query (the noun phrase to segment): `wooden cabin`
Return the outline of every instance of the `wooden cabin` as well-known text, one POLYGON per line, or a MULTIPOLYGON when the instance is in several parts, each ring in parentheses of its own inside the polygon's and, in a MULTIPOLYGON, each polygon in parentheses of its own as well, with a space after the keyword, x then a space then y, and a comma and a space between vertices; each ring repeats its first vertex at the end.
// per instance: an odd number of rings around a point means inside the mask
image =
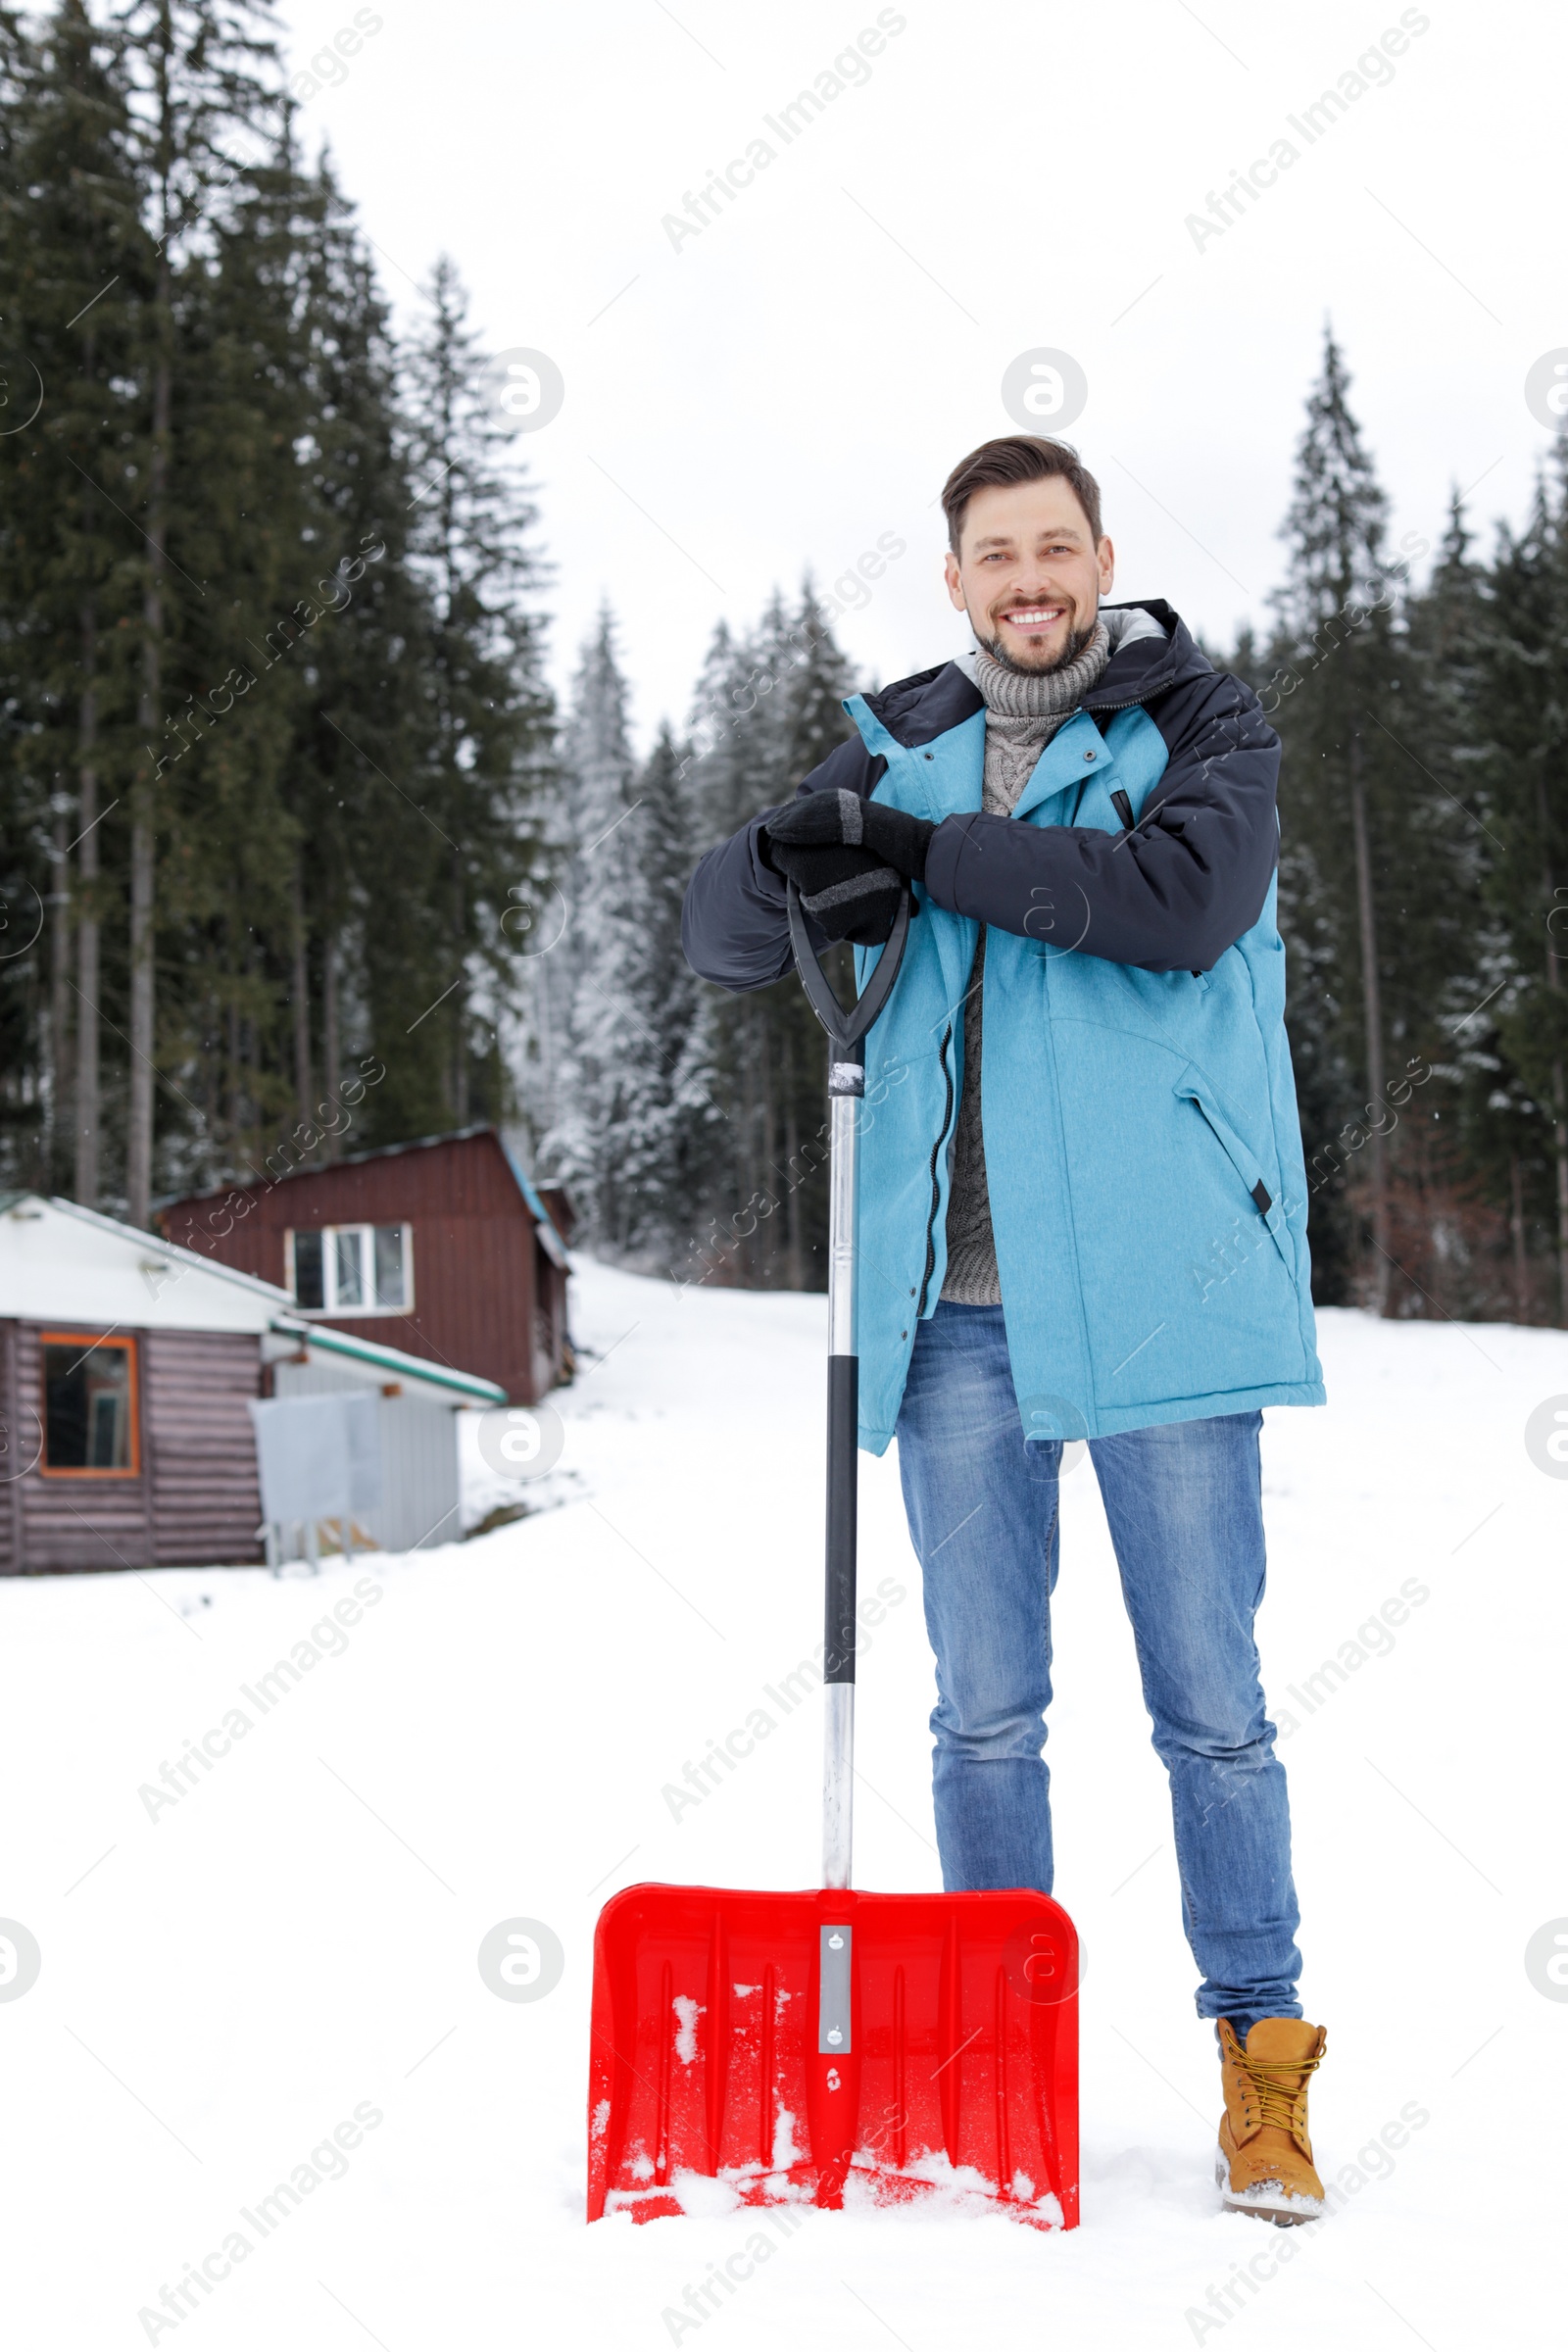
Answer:
POLYGON ((370 1341, 311 1325, 280 1287, 62 1200, 0 1194, 0 1574, 259 1563, 265 1555, 252 1401, 265 1396, 327 1394, 355 1385, 375 1395, 385 1475, 381 1499, 360 1532, 366 1541, 394 1551, 452 1541, 461 1533, 457 1409, 506 1403, 498 1384, 370 1341))
POLYGON ((282 1289, 298 1316, 439 1362, 454 1364, 500 1386, 512 1403, 533 1404, 569 1370, 565 1244, 545 1201, 497 1129, 484 1126, 364 1152, 179 1200, 160 1209, 159 1224, 171 1241, 282 1289))

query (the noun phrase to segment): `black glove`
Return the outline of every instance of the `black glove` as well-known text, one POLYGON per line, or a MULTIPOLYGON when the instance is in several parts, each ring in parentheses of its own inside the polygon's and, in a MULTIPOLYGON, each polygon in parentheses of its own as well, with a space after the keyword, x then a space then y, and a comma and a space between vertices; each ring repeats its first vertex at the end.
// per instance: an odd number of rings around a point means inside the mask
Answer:
POLYGON ((889 938, 906 884, 899 874, 867 850, 843 847, 798 847, 769 840, 769 827, 759 836, 763 861, 777 874, 795 883, 802 895, 803 906, 829 940, 867 946, 884 945, 889 938))
POLYGON ((800 797, 767 822, 769 848, 854 848, 874 854, 878 863, 891 867, 907 881, 924 881, 926 857, 935 824, 844 789, 818 791, 800 797))

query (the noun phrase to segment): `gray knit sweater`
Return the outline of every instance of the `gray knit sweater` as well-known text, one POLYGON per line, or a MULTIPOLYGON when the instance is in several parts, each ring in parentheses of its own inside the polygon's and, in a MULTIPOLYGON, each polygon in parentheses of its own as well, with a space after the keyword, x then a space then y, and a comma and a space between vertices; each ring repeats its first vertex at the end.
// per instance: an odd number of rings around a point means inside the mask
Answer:
MULTIPOLYGON (((982 806, 986 813, 1010 815, 1046 745, 1101 678, 1110 653, 1110 636, 1102 618, 1080 656, 1068 665, 1039 675, 1004 668, 982 649, 975 655, 971 670, 987 707, 982 806)), ((953 1148, 952 1181, 946 1227, 948 1257, 942 1299, 970 1306, 1002 1303, 990 1210, 981 1113, 983 978, 986 933, 981 928, 964 1006, 962 1090, 953 1148)))

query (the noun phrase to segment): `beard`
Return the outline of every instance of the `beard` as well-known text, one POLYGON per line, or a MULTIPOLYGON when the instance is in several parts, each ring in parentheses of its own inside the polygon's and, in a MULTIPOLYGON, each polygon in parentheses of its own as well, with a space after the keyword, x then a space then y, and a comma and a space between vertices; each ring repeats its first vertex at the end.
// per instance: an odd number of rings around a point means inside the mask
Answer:
POLYGON ((986 636, 977 627, 975 634, 980 645, 999 665, 1015 674, 1026 675, 1049 674, 1075 662, 1092 641, 1098 622, 1098 612, 1087 627, 1070 630, 1062 649, 1056 654, 1030 661, 1019 661, 1006 650, 1000 636, 986 636))

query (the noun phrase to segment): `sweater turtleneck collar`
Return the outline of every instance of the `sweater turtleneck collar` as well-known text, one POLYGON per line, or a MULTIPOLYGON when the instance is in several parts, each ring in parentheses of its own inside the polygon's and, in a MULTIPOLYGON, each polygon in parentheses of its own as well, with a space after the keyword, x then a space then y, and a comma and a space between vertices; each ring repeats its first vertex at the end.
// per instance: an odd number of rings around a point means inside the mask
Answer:
POLYGON ((976 648, 972 674, 986 706, 988 718, 1027 721, 1065 716, 1099 681, 1110 655, 1109 633, 1102 618, 1098 618, 1093 636, 1075 660, 1046 672, 1025 672, 1000 664, 984 647, 976 648))

